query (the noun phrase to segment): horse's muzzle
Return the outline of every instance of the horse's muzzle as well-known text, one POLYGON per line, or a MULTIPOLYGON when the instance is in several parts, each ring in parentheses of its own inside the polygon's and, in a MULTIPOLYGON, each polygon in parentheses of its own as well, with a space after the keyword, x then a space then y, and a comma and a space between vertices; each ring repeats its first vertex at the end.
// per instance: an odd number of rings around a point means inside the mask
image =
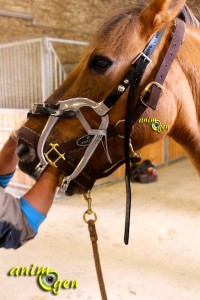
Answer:
MULTIPOLYGON (((39 161, 36 151, 32 146, 24 142, 19 142, 19 144, 17 148, 17 155, 19 159, 19 166, 20 170, 37 180, 38 178, 37 174, 35 172, 36 166, 38 165, 39 161)), ((71 196, 75 194, 82 194, 87 192, 87 188, 85 188, 72 181, 69 185, 68 189, 65 192, 66 195, 71 196)))

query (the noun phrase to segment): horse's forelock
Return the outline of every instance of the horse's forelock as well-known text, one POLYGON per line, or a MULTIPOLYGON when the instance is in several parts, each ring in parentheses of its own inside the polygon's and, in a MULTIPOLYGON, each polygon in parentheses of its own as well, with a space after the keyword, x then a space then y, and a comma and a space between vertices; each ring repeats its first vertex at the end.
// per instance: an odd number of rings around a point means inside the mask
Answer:
POLYGON ((149 1, 145 0, 140 0, 132 3, 130 8, 118 10, 115 14, 107 19, 99 29, 97 33, 94 38, 94 40, 105 40, 106 38, 107 42, 108 42, 112 44, 112 40, 115 33, 116 32, 118 41, 121 41, 120 36, 120 32, 121 34, 121 38, 125 37, 124 36, 123 34, 125 30, 127 30, 134 21, 136 16, 138 16, 142 10, 146 7, 149 1))
MULTIPOLYGON (((140 0, 138 1, 133 1, 130 8, 122 10, 117 11, 114 15, 107 19, 104 23, 100 28, 94 38, 94 40, 98 40, 98 41, 107 39, 105 40, 111 44, 112 44, 112 40, 114 37, 116 32, 117 36, 117 40, 118 39, 120 43, 124 37, 123 33, 125 32, 134 21, 135 17, 139 16, 140 12, 147 6, 150 1, 148 0, 140 0), (120 35, 121 32, 121 37, 120 35)), ((187 23, 191 24, 196 27, 200 27, 200 24, 198 19, 195 15, 190 9, 187 5, 184 5, 180 14, 182 17, 186 22, 187 23)), ((196 15, 199 15, 199 12, 197 11, 196 15)))

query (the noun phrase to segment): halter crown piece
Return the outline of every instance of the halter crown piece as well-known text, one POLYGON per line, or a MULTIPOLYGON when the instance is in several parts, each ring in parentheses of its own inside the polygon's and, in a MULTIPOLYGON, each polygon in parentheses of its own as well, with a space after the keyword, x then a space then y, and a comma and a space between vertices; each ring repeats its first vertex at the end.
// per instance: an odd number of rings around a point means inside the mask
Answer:
MULTIPOLYGON (((129 88, 126 111, 124 130, 124 145, 126 169, 126 193, 127 197, 126 202, 126 215, 124 241, 128 245, 129 237, 131 202, 130 171, 130 148, 132 149, 130 137, 132 128, 137 121, 148 107, 155 109, 158 101, 163 92, 163 83, 166 77, 180 46, 183 41, 185 30, 185 24, 181 19, 176 19, 174 24, 174 30, 171 42, 160 68, 154 81, 149 83, 142 93, 138 102, 138 89, 144 73, 147 67, 151 62, 151 57, 154 51, 159 44, 165 31, 165 28, 154 35, 143 51, 136 57, 127 73, 120 82, 105 100, 99 103, 87 98, 75 98, 59 101, 54 105, 45 103, 43 104, 35 104, 32 110, 28 113, 28 117, 44 114, 50 115, 37 144, 37 154, 40 162, 36 167, 33 176, 38 178, 49 163, 56 167, 60 160, 65 160, 65 153, 61 153, 58 149, 56 144, 50 144, 50 148, 45 154, 44 147, 49 135, 59 118, 70 118, 77 117, 84 129, 91 138, 82 158, 71 174, 64 177, 61 187, 62 190, 66 191, 71 181, 75 179, 83 173, 85 167, 98 146, 101 142, 108 160, 112 166, 112 161, 109 154, 107 143, 108 134, 110 135, 109 117, 108 113, 121 96, 129 88), (97 115, 101 117, 101 122, 98 129, 92 129, 81 111, 81 107, 90 107, 97 115), (49 156, 53 150, 58 156, 56 160, 52 161, 49 156)), ((123 161, 116 165, 118 166, 125 162, 123 161)), ((136 160, 140 159, 136 155, 136 160)), ((109 172, 103 174, 106 176, 109 172)), ((132 151, 133 156, 136 154, 132 151)), ((110 169, 113 171, 114 167, 110 169)))

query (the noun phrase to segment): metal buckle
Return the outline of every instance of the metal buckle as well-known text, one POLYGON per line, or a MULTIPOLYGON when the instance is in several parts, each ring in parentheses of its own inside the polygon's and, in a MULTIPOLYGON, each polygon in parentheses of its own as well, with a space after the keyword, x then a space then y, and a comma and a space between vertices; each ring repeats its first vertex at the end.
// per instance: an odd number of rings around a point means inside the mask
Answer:
POLYGON ((36 113, 38 106, 42 105, 38 103, 34 103, 31 110, 30 109, 31 113, 35 114, 33 113, 36 113))
POLYGON ((63 111, 61 110, 57 110, 55 111, 50 114, 51 116, 58 117, 62 115, 63 113, 63 111))
POLYGON ((152 63, 152 60, 144 53, 142 52, 138 54, 134 60, 133 59, 132 65, 141 57, 143 57, 145 61, 149 61, 147 62, 152 63))
POLYGON ((44 153, 44 155, 46 159, 50 165, 57 168, 58 166, 55 164, 61 159, 65 160, 65 153, 61 154, 56 147, 60 146, 58 145, 60 144, 54 144, 50 143, 49 146, 51 146, 50 150, 46 153, 44 153), (52 152, 53 151, 54 151, 58 154, 58 158, 54 161, 51 160, 48 155, 52 152))
POLYGON ((152 60, 143 52, 141 52, 141 56, 143 56, 145 61, 149 61, 147 62, 152 63, 152 60))
POLYGON ((149 83, 142 92, 140 96, 140 99, 143 105, 147 107, 149 107, 149 104, 143 101, 143 99, 148 92, 151 92, 151 87, 154 85, 161 90, 160 96, 162 96, 164 92, 164 88, 163 87, 160 83, 153 81, 149 83))

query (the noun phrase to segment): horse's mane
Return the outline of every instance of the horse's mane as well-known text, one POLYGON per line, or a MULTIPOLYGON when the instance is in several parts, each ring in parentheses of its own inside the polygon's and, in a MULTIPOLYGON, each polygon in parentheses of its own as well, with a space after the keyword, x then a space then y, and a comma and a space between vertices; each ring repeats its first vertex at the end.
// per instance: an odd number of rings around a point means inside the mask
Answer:
POLYGON ((200 24, 199 20, 190 9, 187 5, 183 5, 185 6, 183 7, 181 12, 179 16, 188 24, 190 24, 194 26, 195 27, 200 28, 200 24))

